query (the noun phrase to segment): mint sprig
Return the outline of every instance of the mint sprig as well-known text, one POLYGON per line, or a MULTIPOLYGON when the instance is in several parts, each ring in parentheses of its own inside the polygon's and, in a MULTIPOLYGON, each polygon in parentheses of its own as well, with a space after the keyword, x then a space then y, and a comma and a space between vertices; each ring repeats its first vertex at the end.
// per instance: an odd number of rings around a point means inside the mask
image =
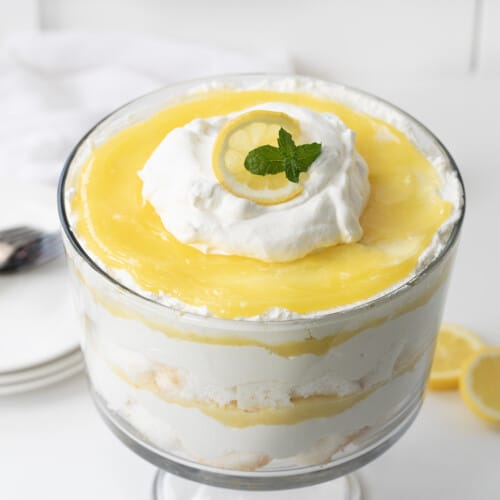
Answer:
POLYGON ((261 146, 250 151, 246 157, 244 163, 245 168, 252 173, 258 175, 270 175, 279 173, 284 171, 287 178, 290 182, 298 183, 301 172, 306 172, 314 161, 321 153, 322 146, 318 143, 313 143, 296 146, 291 134, 283 128, 280 128, 277 141, 278 147, 267 145, 261 146))

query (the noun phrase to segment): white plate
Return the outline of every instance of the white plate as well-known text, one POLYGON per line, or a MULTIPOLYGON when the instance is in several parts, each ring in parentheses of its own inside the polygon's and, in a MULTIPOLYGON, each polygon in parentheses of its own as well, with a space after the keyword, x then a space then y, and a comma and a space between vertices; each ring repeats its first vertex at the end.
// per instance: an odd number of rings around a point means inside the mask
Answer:
POLYGON ((30 391, 61 381, 82 371, 84 366, 82 359, 81 361, 54 373, 38 378, 14 384, 0 385, 0 396, 5 396, 30 391))
POLYGON ((83 356, 79 348, 68 354, 50 362, 42 364, 32 368, 23 370, 19 370, 0 374, 0 386, 4 386, 26 382, 39 378, 42 378, 71 367, 82 362, 83 356))
MULTIPOLYGON (((79 324, 71 297, 64 259, 60 259, 25 272, 16 274, 0 275, 0 374, 27 369, 58 359, 75 350, 78 345, 79 324)), ((37 183, 0 178, 0 229, 22 224, 27 224, 49 230, 58 228, 55 187, 37 183)))

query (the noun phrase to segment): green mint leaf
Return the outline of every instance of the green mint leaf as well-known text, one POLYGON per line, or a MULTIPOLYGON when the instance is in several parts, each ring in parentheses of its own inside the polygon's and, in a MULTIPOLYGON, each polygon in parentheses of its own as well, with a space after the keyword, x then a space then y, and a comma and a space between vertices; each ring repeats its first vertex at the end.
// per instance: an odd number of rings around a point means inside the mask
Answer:
POLYGON ((249 152, 244 162, 245 168, 252 173, 258 175, 263 175, 276 174, 284 171, 286 176, 289 181, 297 183, 299 182, 300 173, 307 171, 310 166, 321 153, 322 144, 316 143, 307 144, 296 146, 291 134, 283 128, 280 128, 278 136, 278 148, 270 145, 261 146, 249 152))
POLYGON ((299 161, 298 161, 296 152, 297 148, 290 133, 283 128, 280 128, 279 132, 278 141, 279 152, 283 161, 285 173, 288 180, 292 182, 298 183, 301 170, 299 161))
POLYGON ((284 167, 278 147, 268 145, 264 145, 249 152, 244 162, 245 168, 252 173, 258 175, 264 175, 275 174, 283 171, 284 167))
POLYGON ((292 135, 283 128, 280 128, 278 138, 278 143, 279 151, 283 159, 290 158, 294 157, 296 146, 293 140, 292 135))
POLYGON ((288 180, 295 183, 299 183, 299 177, 301 172, 299 163, 295 155, 293 157, 287 158, 283 161, 285 166, 285 173, 288 180))
POLYGON ((310 144, 299 145, 296 149, 296 153, 298 161, 300 165, 301 172, 305 172, 321 153, 322 148, 320 143, 312 143, 310 144))

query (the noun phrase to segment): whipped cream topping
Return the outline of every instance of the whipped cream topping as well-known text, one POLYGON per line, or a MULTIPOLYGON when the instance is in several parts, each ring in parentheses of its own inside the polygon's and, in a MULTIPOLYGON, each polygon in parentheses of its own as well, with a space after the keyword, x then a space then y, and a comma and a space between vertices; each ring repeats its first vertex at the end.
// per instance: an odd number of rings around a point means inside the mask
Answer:
POLYGON ((170 132, 153 153, 139 174, 143 182, 142 197, 150 202, 160 217, 165 228, 180 241, 195 247, 206 253, 245 256, 273 262, 295 260, 317 249, 342 243, 352 243, 362 238, 362 230, 359 219, 369 196, 368 168, 355 148, 355 134, 335 115, 328 113, 318 113, 307 108, 284 103, 266 103, 234 114, 195 120, 170 132), (256 109, 284 112, 301 123, 301 135, 296 140, 297 144, 315 142, 322 143, 322 152, 309 169, 300 194, 291 200, 274 205, 262 205, 233 195, 219 183, 212 169, 212 150, 219 131, 228 121, 241 114, 256 109))

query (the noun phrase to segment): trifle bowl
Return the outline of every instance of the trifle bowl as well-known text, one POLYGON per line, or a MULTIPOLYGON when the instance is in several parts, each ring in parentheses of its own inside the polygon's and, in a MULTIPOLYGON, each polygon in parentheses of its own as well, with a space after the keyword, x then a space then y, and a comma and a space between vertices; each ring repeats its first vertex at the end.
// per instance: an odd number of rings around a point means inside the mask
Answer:
POLYGON ((451 156, 430 131, 398 108, 364 92, 307 77, 272 75, 233 75, 182 83, 166 87, 125 105, 96 125, 78 144, 65 165, 59 188, 59 205, 66 251, 83 329, 82 344, 93 399, 105 422, 128 447, 160 468, 153 491, 156 498, 310 498, 360 498, 360 487, 350 473, 380 455, 402 435, 416 416, 423 399, 464 210, 463 184, 451 156))

